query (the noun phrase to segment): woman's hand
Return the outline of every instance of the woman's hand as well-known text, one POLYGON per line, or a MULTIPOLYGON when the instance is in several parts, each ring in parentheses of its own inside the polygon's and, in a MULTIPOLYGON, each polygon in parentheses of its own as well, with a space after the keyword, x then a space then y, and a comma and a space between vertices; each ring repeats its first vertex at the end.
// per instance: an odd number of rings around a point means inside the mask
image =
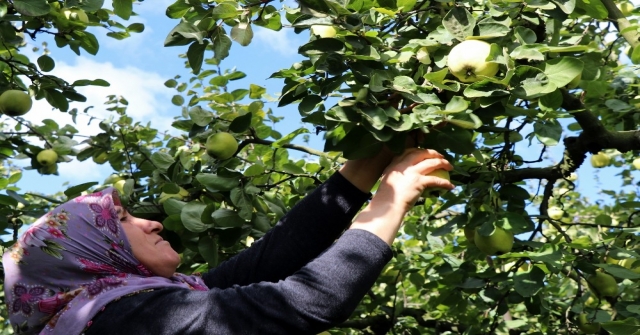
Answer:
POLYGON ((435 170, 442 169, 449 171, 453 168, 449 162, 444 159, 442 155, 433 150, 413 149, 407 149, 403 154, 395 158, 386 169, 378 190, 369 204, 355 219, 350 229, 363 229, 375 234, 391 246, 401 225, 405 214, 413 206, 426 187, 439 187, 453 190, 454 185, 444 179, 426 175, 435 170))
POLYGON ((436 170, 443 169, 449 171, 453 168, 451 165, 441 154, 434 150, 413 148, 407 150, 401 155, 393 159, 384 172, 382 180, 374 199, 393 204, 401 208, 406 211, 410 209, 421 195, 424 189, 436 187, 448 189, 453 189, 454 185, 447 180, 433 176, 426 175, 436 170))

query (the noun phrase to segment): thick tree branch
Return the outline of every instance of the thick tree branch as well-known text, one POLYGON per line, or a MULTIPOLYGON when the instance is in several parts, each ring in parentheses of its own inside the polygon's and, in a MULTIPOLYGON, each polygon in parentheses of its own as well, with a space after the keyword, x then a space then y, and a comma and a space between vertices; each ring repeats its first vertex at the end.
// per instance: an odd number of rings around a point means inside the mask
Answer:
MULTIPOLYGON (((564 138, 565 149, 562 161, 554 166, 539 168, 527 168, 504 171, 501 176, 501 183, 507 184, 530 179, 541 179, 554 180, 566 177, 584 163, 587 153, 597 153, 605 149, 614 149, 624 153, 633 150, 640 150, 640 130, 632 131, 609 131, 596 116, 587 109, 579 99, 565 90, 562 90, 563 98, 562 108, 571 113, 584 131, 578 136, 564 138)), ((478 179, 480 175, 472 176, 457 181, 466 182, 478 179)))
POLYGON ((616 28, 629 44, 634 48, 640 46, 640 33, 638 33, 637 29, 626 29, 632 26, 631 24, 617 7, 612 0, 602 0, 603 5, 605 6, 608 12, 608 18, 612 21, 616 28))

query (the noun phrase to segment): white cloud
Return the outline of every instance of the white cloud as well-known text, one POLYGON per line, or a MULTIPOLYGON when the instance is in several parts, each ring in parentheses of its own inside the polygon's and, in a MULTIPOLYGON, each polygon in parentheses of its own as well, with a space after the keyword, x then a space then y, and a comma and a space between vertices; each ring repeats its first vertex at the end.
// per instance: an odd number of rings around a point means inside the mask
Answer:
POLYGON ((272 50, 284 56, 291 57, 297 56, 297 52, 298 46, 302 44, 301 38, 294 33, 293 30, 284 28, 280 31, 275 31, 264 28, 254 30, 256 41, 260 43, 260 45, 272 50))
MULTIPOLYGON (((112 85, 108 87, 86 86, 77 88, 78 92, 84 95, 87 99, 85 103, 73 102, 70 106, 80 111, 75 125, 70 115, 53 109, 44 99, 35 101, 32 110, 23 117, 34 124, 41 124, 43 119, 52 119, 61 126, 71 124, 78 130, 80 134, 89 136, 100 132, 98 120, 94 120, 89 124, 89 118, 81 113, 86 107, 93 106, 87 114, 101 119, 105 119, 112 115, 117 119, 118 114, 105 110, 108 106, 104 104, 108 95, 120 95, 125 97, 129 103, 127 109, 127 114, 133 118, 134 122, 139 121, 145 124, 151 121, 151 126, 161 131, 169 129, 173 119, 170 115, 178 113, 179 107, 173 106, 169 101, 174 92, 163 85, 165 79, 156 73, 141 70, 130 66, 118 67, 109 62, 102 63, 83 57, 78 57, 75 64, 70 64, 60 61, 56 61, 56 68, 51 73, 70 82, 80 79, 104 79, 112 85)), ((59 164, 59 172, 62 177, 60 182, 68 181, 72 184, 93 180, 102 179, 109 173, 108 165, 98 166, 92 160, 59 164)), ((29 161, 16 161, 18 165, 29 164, 29 161)), ((39 141, 33 141, 39 145, 44 145, 39 141)))

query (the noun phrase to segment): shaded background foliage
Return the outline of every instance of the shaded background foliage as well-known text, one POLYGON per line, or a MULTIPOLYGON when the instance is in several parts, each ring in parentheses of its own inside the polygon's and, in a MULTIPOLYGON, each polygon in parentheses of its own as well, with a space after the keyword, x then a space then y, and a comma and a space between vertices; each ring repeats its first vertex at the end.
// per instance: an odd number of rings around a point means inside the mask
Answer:
MULTIPOLYGON (((400 153, 410 130, 425 132, 421 146, 439 150, 456 166, 451 178, 459 187, 441 198, 421 199, 410 213, 394 247, 395 257, 350 319, 329 333, 368 334, 577 334, 576 315, 584 313, 603 325, 602 334, 640 334, 639 263, 621 264, 613 260, 639 259, 638 215, 640 207, 632 163, 640 149, 638 106, 640 102, 638 10, 630 3, 610 0, 462 1, 453 2, 404 0, 353 1, 301 0, 297 9, 267 1, 176 1, 167 8, 166 14, 177 22, 165 39, 165 46, 182 48, 185 73, 164 82, 176 91, 170 102, 177 106, 172 129, 158 129, 130 118, 126 98, 109 95, 107 105, 113 116, 100 122, 100 134, 83 135, 72 125, 59 125, 49 119, 35 125, 19 117, 2 116, 0 188, 0 226, 7 234, 2 247, 10 246, 21 228, 57 204, 104 185, 118 184, 133 214, 163 222, 165 237, 182 255, 181 273, 203 272, 246 248, 347 159, 370 156, 385 145, 400 153), (264 104, 270 100, 264 87, 241 81, 247 74, 223 66, 232 44, 249 45, 255 29, 292 29, 301 34, 318 25, 334 27, 336 36, 314 36, 297 50, 305 59, 286 69, 273 69, 273 78, 283 81, 278 106, 296 105, 305 126, 285 135, 273 127, 283 120, 264 104), (106 181, 75 185, 53 195, 38 194, 16 187, 23 173, 12 161, 30 159, 32 168, 46 174, 34 157, 44 148, 52 148, 60 155, 58 163, 91 159, 97 164, 109 164, 116 173, 106 181), (461 83, 447 71, 447 56, 451 48, 467 38, 491 42, 489 61, 500 64, 498 75, 472 83, 461 83), (577 192, 571 173, 600 151, 609 155, 620 172, 621 185, 600 191, 610 199, 598 203, 577 192), (499 226, 517 235, 513 252, 493 257, 484 256, 461 232, 467 226, 489 233, 499 226), (241 143, 235 157, 221 161, 209 157, 203 148, 207 137, 214 132, 230 132, 241 143), (600 268, 617 278, 620 295, 600 300, 588 289, 585 278, 600 268), (310 135, 310 128, 326 136, 323 152, 291 142, 310 135), (547 158, 553 146, 563 151, 563 159, 556 163, 547 158), (550 206, 563 209, 562 217, 551 219, 547 212, 550 206)), ((141 23, 123 24, 133 16, 133 1, 76 1, 16 0, 0 2, 0 90, 21 89, 74 117, 89 112, 69 108, 69 101, 85 102, 77 87, 110 85, 104 79, 69 82, 49 74, 56 62, 46 53, 32 60, 24 54, 24 39, 52 35, 57 47, 94 55, 100 50, 94 31, 120 40, 145 29, 141 23), (62 12, 66 7, 85 10, 89 22, 68 20, 62 12)), ((5 320, 1 332, 12 333, 5 320)))

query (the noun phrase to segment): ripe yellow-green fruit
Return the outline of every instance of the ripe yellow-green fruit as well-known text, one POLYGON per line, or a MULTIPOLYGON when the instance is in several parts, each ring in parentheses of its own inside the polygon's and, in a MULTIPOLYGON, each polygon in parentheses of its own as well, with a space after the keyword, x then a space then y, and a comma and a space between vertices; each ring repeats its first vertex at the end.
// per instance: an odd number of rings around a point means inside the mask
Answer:
POLYGON ((592 155, 590 159, 591 163, 591 165, 595 168, 600 168, 608 166, 610 163, 611 159, 607 154, 603 152, 599 152, 598 154, 592 155))
POLYGON ((464 230, 464 234, 468 241, 472 243, 474 242, 475 234, 475 229, 469 226, 465 226, 463 232, 464 230))
POLYGON ((66 8, 62 10, 62 14, 64 15, 66 19, 77 22, 88 23, 89 21, 88 17, 85 11, 81 9, 77 8, 66 8))
POLYGON ((617 296, 618 292, 618 286, 616 281, 611 275, 601 272, 596 272, 596 274, 590 276, 586 279, 592 291, 599 297, 613 297, 617 296))
POLYGON ((637 158, 633 160, 632 165, 633 165, 635 169, 640 170, 640 158, 637 158))
POLYGON ((31 109, 32 105, 32 100, 28 94, 20 90, 7 90, 0 95, 0 112, 6 115, 11 116, 20 116, 25 114, 31 109))
POLYGON ((92 158, 95 163, 99 164, 103 164, 108 161, 109 156, 108 152, 103 152, 96 155, 92 155, 94 156, 92 158))
POLYGON ((503 229, 497 226, 491 236, 483 236, 479 234, 479 228, 476 229, 474 238, 474 242, 478 248, 484 253, 488 255, 493 255, 505 253, 510 252, 513 246, 514 241, 514 237, 512 233, 503 229))
POLYGON ((621 12, 624 16, 629 16, 633 10, 634 9, 634 5, 632 3, 628 2, 623 2, 625 3, 617 4, 617 6, 621 12))
POLYGON ((104 184, 112 184, 121 180, 124 180, 124 178, 116 174, 113 174, 108 177, 107 177, 103 183, 104 184))
POLYGON ((119 180, 114 183, 113 186, 118 192, 121 195, 125 194, 124 193, 124 188, 126 181, 127 180, 121 179, 123 180, 119 180))
MULTIPOLYGON (((437 197, 441 196, 449 191, 448 189, 437 187, 429 187, 423 190, 422 197, 437 197)), ((427 174, 426 176, 433 176, 444 179, 450 182, 450 177, 449 172, 443 169, 439 169, 427 174)))
POLYGON ((562 208, 555 206, 551 206, 553 207, 549 207, 547 211, 549 218, 553 219, 554 220, 558 220, 562 218, 564 213, 564 211, 562 208))
POLYGON ((178 193, 173 194, 169 194, 162 192, 159 197, 158 199, 158 203, 162 204, 163 203, 167 200, 171 198, 174 198, 178 200, 184 200, 188 195, 189 197, 189 192, 185 189, 181 187, 178 193))
POLYGON ((583 314, 580 314, 577 321, 577 325, 580 330, 585 334, 595 334, 599 333, 600 329, 601 328, 600 323, 594 322, 589 322, 588 317, 587 319, 587 314, 581 313, 583 314))
POLYGON ((335 37, 337 33, 336 29, 332 26, 328 25, 313 25, 312 24, 311 29, 312 34, 319 36, 322 38, 331 38, 335 37))
POLYGON ((219 132, 221 133, 216 133, 208 137, 205 146, 208 155, 214 158, 222 160, 228 159, 234 155, 238 148, 238 143, 236 139, 231 134, 223 132, 219 132))
POLYGON ((499 64, 485 61, 486 58, 490 55, 491 45, 486 42, 478 40, 466 40, 453 47, 448 56, 447 65, 451 73, 461 81, 466 83, 475 82, 483 79, 483 76, 490 77, 495 76, 499 69, 499 64))
POLYGON ((36 159, 40 165, 44 166, 48 166, 55 165, 57 161, 58 157, 58 155, 54 150, 50 149, 46 149, 41 151, 37 154, 36 159))
POLYGON ((635 264, 636 259, 631 258, 627 258, 627 259, 620 260, 618 264, 623 267, 627 268, 628 269, 632 269, 634 262, 635 264))

